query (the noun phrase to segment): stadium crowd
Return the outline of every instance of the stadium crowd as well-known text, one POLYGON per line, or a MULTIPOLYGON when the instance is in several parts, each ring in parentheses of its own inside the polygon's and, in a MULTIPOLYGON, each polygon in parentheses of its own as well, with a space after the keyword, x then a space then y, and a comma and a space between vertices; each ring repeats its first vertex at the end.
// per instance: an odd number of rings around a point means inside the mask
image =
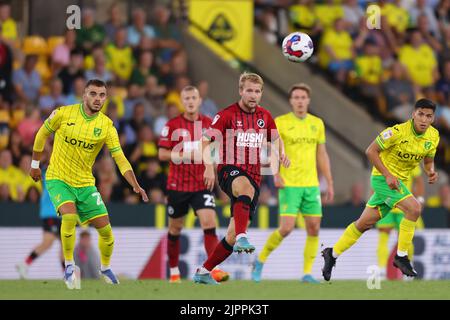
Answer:
MULTIPOLYGON (((213 118, 219 107, 208 96, 208 82, 192 83, 189 74, 186 51, 183 46, 180 28, 167 7, 159 4, 150 11, 134 7, 129 20, 120 4, 113 4, 109 9, 109 17, 106 23, 98 24, 94 9, 83 8, 81 26, 79 30, 65 30, 63 35, 55 35, 46 39, 35 35, 19 36, 18 23, 11 16, 10 2, 0 2, 0 201, 38 201, 41 187, 28 176, 34 135, 54 107, 81 102, 84 85, 89 79, 98 78, 107 82, 109 97, 103 111, 114 121, 126 156, 130 161, 142 186, 146 189, 152 203, 164 203, 168 164, 158 161, 157 139, 167 120, 183 112, 179 91, 189 83, 197 86, 203 99, 201 112, 213 118)), ((386 120, 402 120, 407 117, 416 98, 423 96, 435 99, 440 105, 437 123, 439 128, 450 133, 450 37, 449 15, 450 0, 432 1, 378 1, 382 14, 381 29, 369 30, 363 18, 368 1, 256 0, 255 12, 256 23, 266 34, 268 41, 276 43, 289 31, 301 30, 311 35, 318 49, 311 62, 329 73, 334 81, 352 95, 358 87, 358 97, 365 99, 369 112, 386 120), (286 27, 284 32, 279 17, 280 12, 286 13, 286 27)), ((136 204, 139 200, 128 188, 105 148, 94 168, 98 188, 105 202, 116 201, 136 204)), ((265 178, 261 190, 260 203, 272 205, 277 203, 273 179, 265 178)), ((450 173, 450 140, 444 137, 438 160, 440 166, 450 173)), ((216 188, 218 201, 228 201, 226 196, 216 188)))

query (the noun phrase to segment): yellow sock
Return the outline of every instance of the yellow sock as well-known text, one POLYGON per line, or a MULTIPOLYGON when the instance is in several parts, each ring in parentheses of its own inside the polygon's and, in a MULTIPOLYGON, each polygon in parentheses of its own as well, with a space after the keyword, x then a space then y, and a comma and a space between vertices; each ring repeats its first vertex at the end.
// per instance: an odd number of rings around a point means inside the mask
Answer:
POLYGON ((336 243, 333 248, 333 253, 339 255, 341 254, 348 249, 355 243, 356 243, 362 234, 360 231, 358 231, 354 223, 351 223, 346 229, 340 238, 336 243))
POLYGON ((278 229, 277 229, 270 235, 265 244, 261 252, 258 257, 258 260, 263 263, 265 263, 268 257, 271 253, 274 250, 279 246, 283 239, 283 238, 278 229))
POLYGON ((99 233, 98 242, 99 248, 101 255, 101 264, 105 267, 110 265, 110 261, 114 246, 114 237, 112 231, 111 225, 109 224, 104 227, 99 229, 97 229, 98 235, 99 233))
POLYGON ((412 241, 411 244, 408 250, 408 256, 410 261, 412 262, 414 259, 414 245, 412 241))
POLYGON ((388 245, 389 239, 389 233, 385 232, 379 232, 379 238, 377 252, 378 262, 378 266, 381 268, 386 268, 389 256, 389 249, 388 245))
POLYGON ((400 223, 398 241, 398 247, 397 249, 399 253, 408 253, 408 249, 410 248, 414 235, 416 222, 403 218, 400 223))
POLYGON ((62 216, 61 229, 60 233, 63 252, 64 257, 66 261, 74 261, 73 255, 74 251, 76 234, 76 226, 78 219, 77 214, 63 214, 62 216))
POLYGON ((319 244, 319 237, 317 236, 307 236, 305 245, 304 250, 304 268, 303 273, 304 275, 309 274, 311 274, 314 261, 317 254, 317 252, 319 244))

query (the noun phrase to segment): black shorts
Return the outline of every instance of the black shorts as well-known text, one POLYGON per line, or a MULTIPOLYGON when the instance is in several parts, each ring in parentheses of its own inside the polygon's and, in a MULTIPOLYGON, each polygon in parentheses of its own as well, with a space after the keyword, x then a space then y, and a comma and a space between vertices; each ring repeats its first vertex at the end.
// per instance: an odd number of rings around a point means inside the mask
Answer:
POLYGON ((215 210, 215 202, 214 195, 210 192, 206 190, 194 192, 185 192, 170 190, 168 190, 168 202, 166 210, 169 218, 179 218, 184 216, 188 213, 189 205, 193 208, 194 212, 200 209, 204 209, 206 208, 215 210))
POLYGON ((43 230, 46 232, 48 232, 52 233, 59 238, 60 236, 61 223, 61 219, 57 218, 44 218, 46 219, 42 219, 43 230))
POLYGON ((226 165, 221 168, 218 174, 218 179, 220 188, 228 195, 231 200, 231 217, 233 217, 233 208, 234 204, 237 199, 233 194, 232 189, 232 183, 234 179, 240 176, 244 176, 247 177, 254 188, 255 191, 254 196, 250 205, 250 221, 253 215, 256 211, 257 204, 259 196, 259 187, 253 179, 242 169, 232 165, 226 165))

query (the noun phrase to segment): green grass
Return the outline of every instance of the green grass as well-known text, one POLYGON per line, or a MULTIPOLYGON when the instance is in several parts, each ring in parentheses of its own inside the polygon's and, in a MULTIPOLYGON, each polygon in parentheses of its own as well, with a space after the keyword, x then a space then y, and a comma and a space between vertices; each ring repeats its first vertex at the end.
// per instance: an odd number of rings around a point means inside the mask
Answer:
POLYGON ((250 300, 263 299, 280 299, 284 300, 293 299, 297 300, 308 299, 441 299, 450 299, 450 281, 412 281, 408 282, 394 281, 381 282, 381 290, 368 290, 365 281, 334 281, 317 285, 305 284, 298 281, 264 281, 258 284, 248 281, 232 281, 216 286, 198 285, 186 280, 179 284, 170 284, 166 281, 156 280, 125 280, 118 286, 111 286, 99 280, 82 280, 82 290, 67 290, 63 281, 51 280, 2 280, 0 284, 0 299, 155 299, 164 300, 168 299, 175 300, 180 299, 195 300, 208 299, 246 299, 250 300))

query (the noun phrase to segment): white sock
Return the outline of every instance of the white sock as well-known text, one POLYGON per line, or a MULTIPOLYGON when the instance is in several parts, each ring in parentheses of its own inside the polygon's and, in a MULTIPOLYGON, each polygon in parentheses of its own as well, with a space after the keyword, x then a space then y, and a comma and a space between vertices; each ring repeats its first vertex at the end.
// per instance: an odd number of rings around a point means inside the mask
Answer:
POLYGON ((197 272, 200 274, 207 274, 211 272, 209 271, 203 266, 201 266, 198 270, 197 272))
POLYGON ((70 265, 74 265, 74 261, 72 260, 73 261, 69 260, 65 260, 65 265, 66 267, 70 265))
POLYGON ((170 268, 170 274, 171 276, 180 275, 180 272, 178 267, 172 267, 174 268, 170 268))
POLYGON ((246 239, 247 235, 246 233, 241 233, 236 236, 236 241, 237 241, 241 238, 245 237, 246 239))
POLYGON ((110 267, 109 265, 105 266, 106 265, 101 265, 101 271, 105 271, 111 268, 110 267))
POLYGON ((403 257, 407 256, 407 251, 403 251, 397 250, 397 254, 399 257, 403 257))

